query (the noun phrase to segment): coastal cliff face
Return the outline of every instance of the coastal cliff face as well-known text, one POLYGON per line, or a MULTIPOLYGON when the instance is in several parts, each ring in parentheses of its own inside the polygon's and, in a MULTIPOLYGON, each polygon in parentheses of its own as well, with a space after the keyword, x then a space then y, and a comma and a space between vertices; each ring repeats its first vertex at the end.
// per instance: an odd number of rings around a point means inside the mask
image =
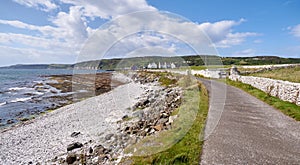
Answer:
POLYGON ((250 76, 243 76, 235 74, 233 74, 229 76, 229 80, 230 79, 234 81, 239 81, 243 83, 248 84, 265 92, 271 95, 272 96, 280 98, 282 100, 294 103, 299 106, 300 106, 300 83, 294 83, 286 81, 270 79, 271 78, 266 78, 250 76))

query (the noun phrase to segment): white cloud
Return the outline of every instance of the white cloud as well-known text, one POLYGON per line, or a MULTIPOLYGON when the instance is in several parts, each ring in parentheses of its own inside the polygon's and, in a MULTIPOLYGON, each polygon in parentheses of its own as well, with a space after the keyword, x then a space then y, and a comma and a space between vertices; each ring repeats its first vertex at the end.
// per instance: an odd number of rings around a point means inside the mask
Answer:
POLYGON ((24 5, 28 7, 32 7, 40 10, 45 11, 47 12, 58 8, 58 6, 51 0, 12 0, 19 4, 24 5))
POLYGON ((256 52, 256 50, 252 49, 246 49, 244 50, 238 51, 234 53, 233 54, 240 57, 243 56, 254 56, 256 52))
MULTIPOLYGON (((0 45, 13 48, 16 44, 19 52, 24 48, 24 55, 29 52, 29 48, 34 54, 45 53, 38 57, 46 59, 54 59, 46 56, 51 56, 57 52, 62 55, 68 54, 75 55, 88 38, 89 43, 83 50, 82 54, 96 55, 93 57, 84 57, 77 59, 80 61, 96 57, 108 51, 116 42, 120 42, 121 48, 114 51, 115 55, 132 55, 136 56, 139 54, 156 54, 160 52, 167 54, 177 54, 175 53, 187 54, 194 51, 190 49, 200 50, 199 54, 216 54, 217 52, 211 44, 215 44, 217 47, 224 48, 231 47, 243 43, 248 37, 258 35, 257 33, 247 32, 236 32, 232 29, 245 21, 243 18, 237 21, 231 20, 226 20, 212 23, 208 22, 200 24, 184 21, 173 15, 158 12, 155 8, 149 5, 143 0, 133 0, 121 1, 113 0, 109 1, 101 0, 97 1, 73 0, 61 0, 61 3, 71 4, 68 12, 61 11, 49 19, 55 26, 39 26, 28 24, 18 20, 0 20, 0 24, 4 24, 40 33, 37 35, 6 33, 0 33, 0 45), (92 20, 97 17, 114 21, 107 23, 98 30, 89 27, 88 20, 92 20), (136 35, 142 31, 150 31, 157 32, 157 34, 147 35, 136 35), (130 13, 139 11, 149 11, 131 14, 130 13), (44 51, 52 51, 53 53, 44 51)), ((17 2, 26 6, 37 8, 40 10, 49 11, 60 7, 50 0, 44 1, 40 0, 14 0, 17 2)), ((16 53, 17 51, 10 51, 16 53)))
POLYGON ((1 59, 6 59, 0 61, 0 66, 6 66, 16 64, 32 64, 37 63, 41 64, 56 63, 74 63, 76 58, 76 56, 68 53, 64 51, 41 50, 40 50, 28 48, 19 48, 4 46, 0 46, 1 53, 0 56, 1 59))
POLYGON ((290 30, 290 33, 294 36, 296 37, 300 37, 300 24, 297 25, 292 27, 288 27, 288 30, 290 30))
POLYGON ((16 20, 11 21, 7 20, 0 20, 0 24, 4 24, 9 25, 14 27, 28 30, 32 31, 36 31, 40 33, 40 35, 28 35, 24 34, 4 33, 0 34, 1 38, 0 40, 3 44, 4 42, 13 44, 19 43, 25 45, 29 47, 33 47, 45 49, 50 49, 54 50, 61 49, 66 49, 68 52, 70 49, 79 50, 84 42, 88 37, 88 33, 93 31, 86 25, 84 20, 81 16, 81 11, 80 7, 76 7, 72 6, 70 9, 69 13, 59 12, 56 17, 51 19, 56 26, 40 26, 32 25, 16 20))
POLYGON ((7 33, 0 33, 0 44, 4 45, 8 45, 18 47, 24 47, 40 49, 50 49, 54 51, 57 50, 61 49, 65 49, 69 46, 68 45, 67 43, 59 42, 58 40, 52 39, 48 39, 40 37, 36 37, 34 36, 21 34, 7 33))
POLYGON ((81 0, 60 0, 64 3, 82 7, 84 12, 85 17, 86 16, 93 17, 98 17, 102 18, 107 19, 115 17, 133 12, 143 11, 156 10, 154 7, 148 5, 146 1, 144 0, 121 0, 123 1, 117 0, 108 0, 110 1, 104 0, 91 1, 81 0))
POLYGON ((256 36, 260 35, 257 33, 249 32, 245 32, 243 33, 230 33, 226 34, 226 35, 221 41, 217 42, 216 41, 216 46, 222 48, 227 48, 235 45, 239 45, 244 42, 247 37, 256 36))
POLYGON ((245 22, 245 19, 240 19, 239 21, 227 20, 225 20, 213 23, 208 23, 210 22, 199 24, 200 28, 209 36, 211 40, 215 45, 216 47, 223 48, 232 47, 230 46, 238 45, 244 42, 247 37, 260 35, 258 33, 248 32, 233 32, 233 27, 245 22))
POLYGON ((252 42, 258 44, 264 42, 262 40, 258 39, 256 40, 255 40, 252 42))
MULTIPOLYGON (((170 44, 163 44, 166 43, 178 43, 178 41, 184 44, 189 44, 190 49, 183 49, 186 51, 181 51, 182 54, 189 54, 186 52, 195 52, 190 50, 193 48, 197 50, 199 54, 217 54, 217 52, 211 44, 215 44, 219 47, 225 48, 226 47, 231 47, 243 43, 247 37, 259 35, 258 33, 246 32, 241 33, 233 31, 233 27, 238 25, 244 21, 244 19, 237 21, 230 20, 211 23, 207 23, 197 24, 192 22, 184 21, 173 15, 156 12, 146 12, 142 13, 135 13, 116 18, 111 22, 105 25, 105 27, 96 32, 96 36, 91 38, 87 46, 82 53, 91 55, 89 57, 85 56, 82 60, 99 58, 99 54, 105 54, 107 50, 111 51, 111 43, 119 42, 124 40, 124 52, 120 52, 123 48, 115 49, 119 51, 109 54, 117 54, 126 55, 126 51, 131 52, 130 45, 138 45, 141 47, 153 48, 158 45, 163 46, 166 50, 170 48, 170 44), (162 37, 154 36, 148 36, 144 38, 140 37, 141 38, 136 37, 130 40, 123 39, 128 37, 128 35, 137 34, 143 31, 152 31, 166 35, 162 37), (102 48, 98 46, 102 44, 102 48), (166 36, 172 36, 170 37, 164 37, 166 36), (151 43, 157 43, 152 45, 151 43)), ((175 44, 175 48, 173 44, 173 49, 178 50, 183 48, 175 44)))
POLYGON ((80 43, 84 42, 88 35, 86 22, 82 16, 82 8, 78 6, 71 6, 69 12, 70 13, 60 12, 58 13, 56 17, 51 21, 58 27, 59 31, 57 38, 62 38, 68 42, 74 44, 80 43))

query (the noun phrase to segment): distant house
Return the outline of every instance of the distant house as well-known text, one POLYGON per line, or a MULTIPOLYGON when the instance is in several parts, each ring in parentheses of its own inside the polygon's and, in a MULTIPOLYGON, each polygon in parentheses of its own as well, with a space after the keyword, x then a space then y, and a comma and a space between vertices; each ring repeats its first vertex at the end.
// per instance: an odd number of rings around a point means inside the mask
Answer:
POLYGON ((158 69, 156 68, 160 69, 164 69, 171 68, 173 69, 177 67, 176 66, 174 63, 161 62, 158 62, 158 65, 154 62, 150 63, 147 65, 148 70, 149 69, 158 69))
POLYGON ((153 63, 149 63, 147 67, 149 69, 157 69, 158 67, 158 66, 154 61, 153 63))
POLYGON ((173 63, 170 64, 171 69, 177 68, 175 67, 177 66, 173 63))

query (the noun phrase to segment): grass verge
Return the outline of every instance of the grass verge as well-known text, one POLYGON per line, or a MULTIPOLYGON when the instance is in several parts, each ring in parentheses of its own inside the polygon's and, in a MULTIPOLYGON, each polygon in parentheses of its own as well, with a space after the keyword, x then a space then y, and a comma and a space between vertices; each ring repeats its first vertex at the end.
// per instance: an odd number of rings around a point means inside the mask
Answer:
POLYGON ((252 95, 270 105, 279 110, 288 116, 289 116, 293 118, 298 121, 300 121, 300 107, 295 104, 285 101, 283 101, 276 97, 274 97, 250 85, 235 81, 234 81, 227 79, 226 83, 230 85, 241 89, 252 95))
MULTIPOLYGON (((134 156, 130 158, 132 164, 138 165, 153 164, 161 164, 165 165, 170 164, 186 164, 188 165, 199 164, 202 148, 203 140, 200 138, 203 137, 205 124, 209 106, 208 95, 206 88, 200 83, 196 82, 196 86, 194 83, 187 83, 186 81, 193 82, 188 78, 183 81, 178 81, 178 86, 185 86, 185 91, 186 99, 182 102, 187 102, 178 108, 182 108, 178 113, 181 119, 176 119, 174 122, 174 126, 173 132, 161 132, 159 136, 154 139, 148 141, 155 144, 155 139, 159 139, 160 142, 164 142, 169 143, 172 139, 178 141, 173 145, 169 146, 169 148, 160 152, 147 156, 134 156), (185 135, 179 135, 178 130, 183 130, 186 128, 188 129, 184 131, 185 135), (186 121, 189 120, 194 117, 194 121, 188 125, 186 121), (196 106, 191 104, 192 100, 198 100, 196 106), (192 116, 186 115, 188 111, 194 111, 189 114, 193 114, 196 116, 192 116), (195 92, 194 88, 201 89, 195 92), (177 120, 177 124, 175 122, 177 120)), ((149 149, 149 145, 146 149, 142 151, 144 152, 149 149)))

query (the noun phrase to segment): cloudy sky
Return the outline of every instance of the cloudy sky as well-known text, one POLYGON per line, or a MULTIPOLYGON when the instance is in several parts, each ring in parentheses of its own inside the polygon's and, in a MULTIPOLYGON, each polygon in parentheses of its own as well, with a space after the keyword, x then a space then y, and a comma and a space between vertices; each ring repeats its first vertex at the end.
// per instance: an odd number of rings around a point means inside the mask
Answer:
POLYGON ((1 2, 0 9, 0 66, 16 64, 49 63, 70 63, 96 58, 105 54, 110 57, 149 55, 167 55, 190 54, 195 52, 203 54, 213 54, 217 53, 221 56, 243 56, 274 55, 284 57, 300 57, 300 1, 296 0, 253 0, 249 1, 235 0, 184 1, 180 0, 165 1, 159 0, 32 0, 6 0, 1 2), (83 53, 91 55, 90 57, 82 57, 83 53), (165 12, 175 13, 169 15, 165 12))

